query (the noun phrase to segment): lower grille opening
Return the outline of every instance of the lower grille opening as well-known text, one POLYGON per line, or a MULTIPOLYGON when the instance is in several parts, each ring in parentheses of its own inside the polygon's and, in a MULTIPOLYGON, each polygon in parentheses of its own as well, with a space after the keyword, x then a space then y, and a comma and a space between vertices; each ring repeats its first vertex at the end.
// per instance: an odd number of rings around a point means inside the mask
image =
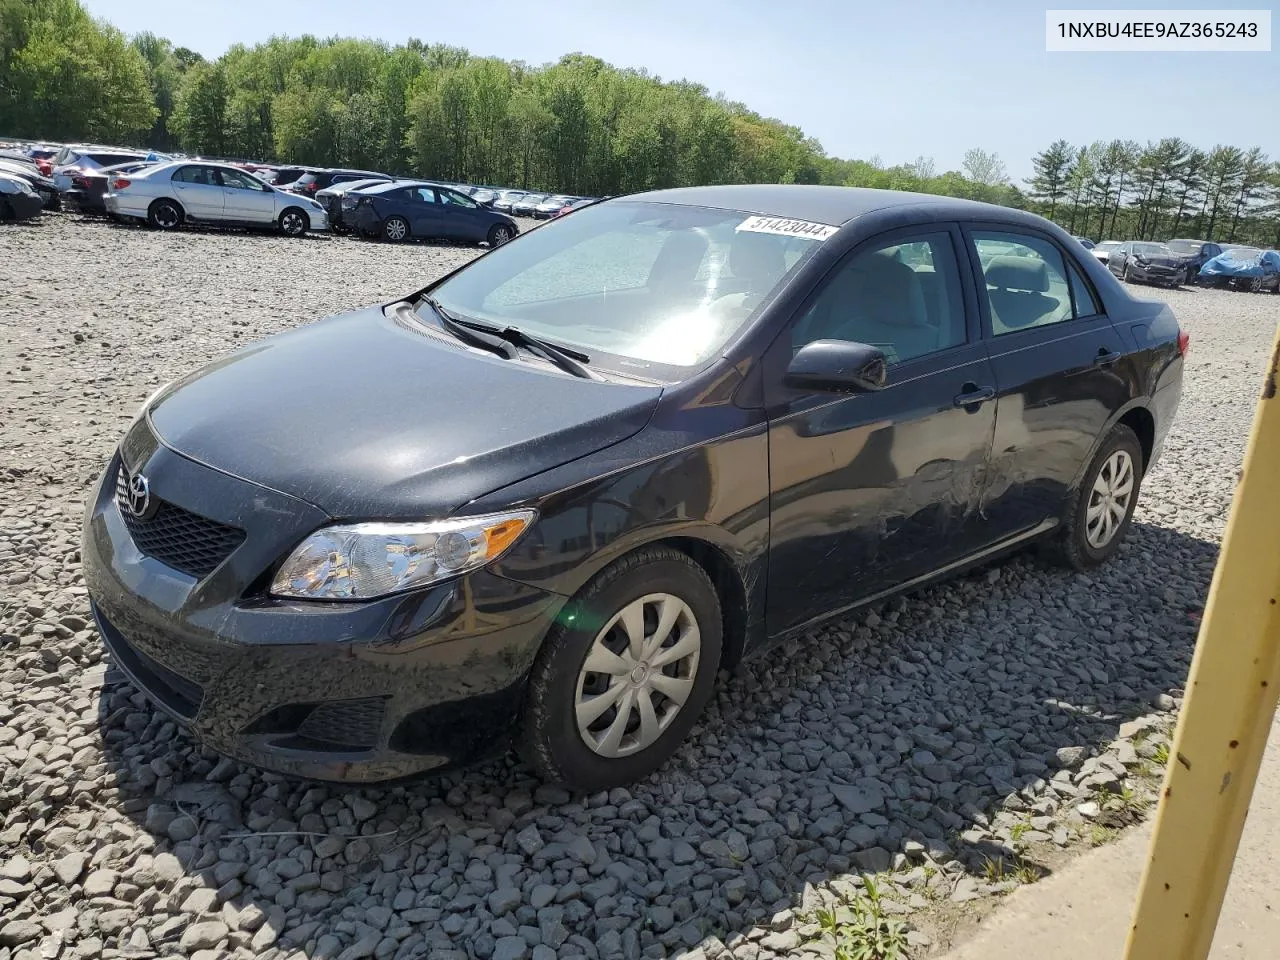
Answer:
POLYGON ((104 643, 117 663, 143 688, 143 692, 152 696, 174 713, 185 719, 193 719, 197 714, 204 695, 203 688, 197 683, 182 676, 145 654, 126 639, 95 606, 94 611, 104 643))
POLYGON ((309 704, 291 704, 279 707, 262 716, 246 729, 246 735, 277 736, 283 738, 274 742, 276 746, 302 750, 338 750, 371 749, 377 745, 386 707, 386 698, 364 698, 309 704))

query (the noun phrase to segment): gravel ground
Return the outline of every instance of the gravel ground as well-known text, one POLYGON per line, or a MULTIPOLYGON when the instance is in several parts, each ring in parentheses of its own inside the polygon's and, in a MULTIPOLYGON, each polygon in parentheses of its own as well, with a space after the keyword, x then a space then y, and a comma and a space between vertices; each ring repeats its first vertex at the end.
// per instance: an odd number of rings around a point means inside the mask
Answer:
POLYGON ((878 873, 882 909, 909 925, 913 958, 940 951, 1016 883, 1030 882, 1143 814, 1168 743, 1280 299, 1232 292, 1162 291, 1193 336, 1184 404, 1162 461, 1148 480, 1130 538, 1119 558, 1094 575, 1072 575, 1025 556, 822 627, 726 683, 685 749, 650 781, 589 797, 539 785, 514 760, 390 789, 342 789, 288 781, 222 760, 193 744, 111 669, 90 624, 77 549, 84 495, 138 405, 155 387, 247 340, 404 292, 475 254, 464 247, 394 246, 320 237, 301 240, 218 232, 163 235, 60 215, 0 230, 0 898, 0 960, 112 957, 515 958, 833 955, 833 941, 816 908, 860 902, 861 873, 878 873))

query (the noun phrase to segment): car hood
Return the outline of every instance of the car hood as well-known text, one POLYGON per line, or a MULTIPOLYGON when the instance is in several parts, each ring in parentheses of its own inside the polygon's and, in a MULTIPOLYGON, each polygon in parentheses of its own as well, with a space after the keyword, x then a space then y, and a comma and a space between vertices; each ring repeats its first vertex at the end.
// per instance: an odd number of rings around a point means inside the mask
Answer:
POLYGON ((544 366, 478 352, 389 318, 380 306, 318 322, 241 349, 168 387, 152 402, 148 414, 154 430, 168 447, 210 467, 315 504, 336 519, 411 519, 446 515, 479 496, 626 439, 646 425, 661 394, 661 387, 599 382, 576 378, 544 366))

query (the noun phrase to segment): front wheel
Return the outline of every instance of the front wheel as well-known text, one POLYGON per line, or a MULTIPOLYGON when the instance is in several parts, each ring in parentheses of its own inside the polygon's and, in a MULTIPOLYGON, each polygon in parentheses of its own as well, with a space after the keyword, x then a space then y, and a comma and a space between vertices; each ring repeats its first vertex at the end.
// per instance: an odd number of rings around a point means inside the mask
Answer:
POLYGON ((393 216, 387 219, 383 224, 382 235, 384 239, 390 242, 402 242, 408 238, 409 232, 409 227, 407 221, 400 217, 393 216))
POLYGON ((491 248, 496 248, 510 241, 513 237, 513 233, 510 227, 504 224, 495 224, 489 231, 487 237, 488 242, 491 248))
POLYGON ((1249 291, 1253 293, 1260 293, 1263 289, 1263 278, 1259 277, 1250 278, 1249 291))
POLYGON ((308 226, 308 217, 303 211, 297 208, 289 208, 282 213, 279 220, 279 226, 280 232, 289 237, 300 237, 306 233, 308 226))
POLYGON ((1050 546, 1050 551, 1059 562, 1079 570, 1087 569, 1101 564, 1117 551, 1128 531, 1138 498, 1145 464, 1141 444, 1133 430, 1125 424, 1118 424, 1108 434, 1087 470, 1063 520, 1060 533, 1050 546))
POLYGON ((653 547, 626 556, 601 572, 570 602, 545 641, 531 672, 517 740, 520 755, 543 779, 590 793, 634 782, 661 767, 688 734, 711 695, 722 647, 722 615, 718 596, 706 572, 687 555, 668 548, 653 547))
POLYGON ((1132 283, 1131 273, 1129 265, 1126 263, 1123 268, 1121 279, 1126 283, 1132 283))

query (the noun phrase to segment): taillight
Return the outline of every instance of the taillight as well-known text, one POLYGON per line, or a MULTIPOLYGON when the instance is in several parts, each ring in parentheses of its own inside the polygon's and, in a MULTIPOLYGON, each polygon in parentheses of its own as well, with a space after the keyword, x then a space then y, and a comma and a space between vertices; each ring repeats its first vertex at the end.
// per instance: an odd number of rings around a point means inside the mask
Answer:
POLYGON ((47 176, 51 175, 52 165, 49 160, 38 160, 36 163, 38 169, 43 175, 47 176))
POLYGON ((1178 350, 1181 356, 1185 357, 1188 354, 1190 337, 1186 331, 1180 330, 1177 339, 1178 350))
POLYGON ((112 189, 117 191, 128 187, 131 183, 130 179, 122 178, 115 178, 112 182, 112 189))
POLYGON ((83 188, 88 189, 89 185, 89 182, 87 177, 77 175, 72 177, 73 183, 83 188))

